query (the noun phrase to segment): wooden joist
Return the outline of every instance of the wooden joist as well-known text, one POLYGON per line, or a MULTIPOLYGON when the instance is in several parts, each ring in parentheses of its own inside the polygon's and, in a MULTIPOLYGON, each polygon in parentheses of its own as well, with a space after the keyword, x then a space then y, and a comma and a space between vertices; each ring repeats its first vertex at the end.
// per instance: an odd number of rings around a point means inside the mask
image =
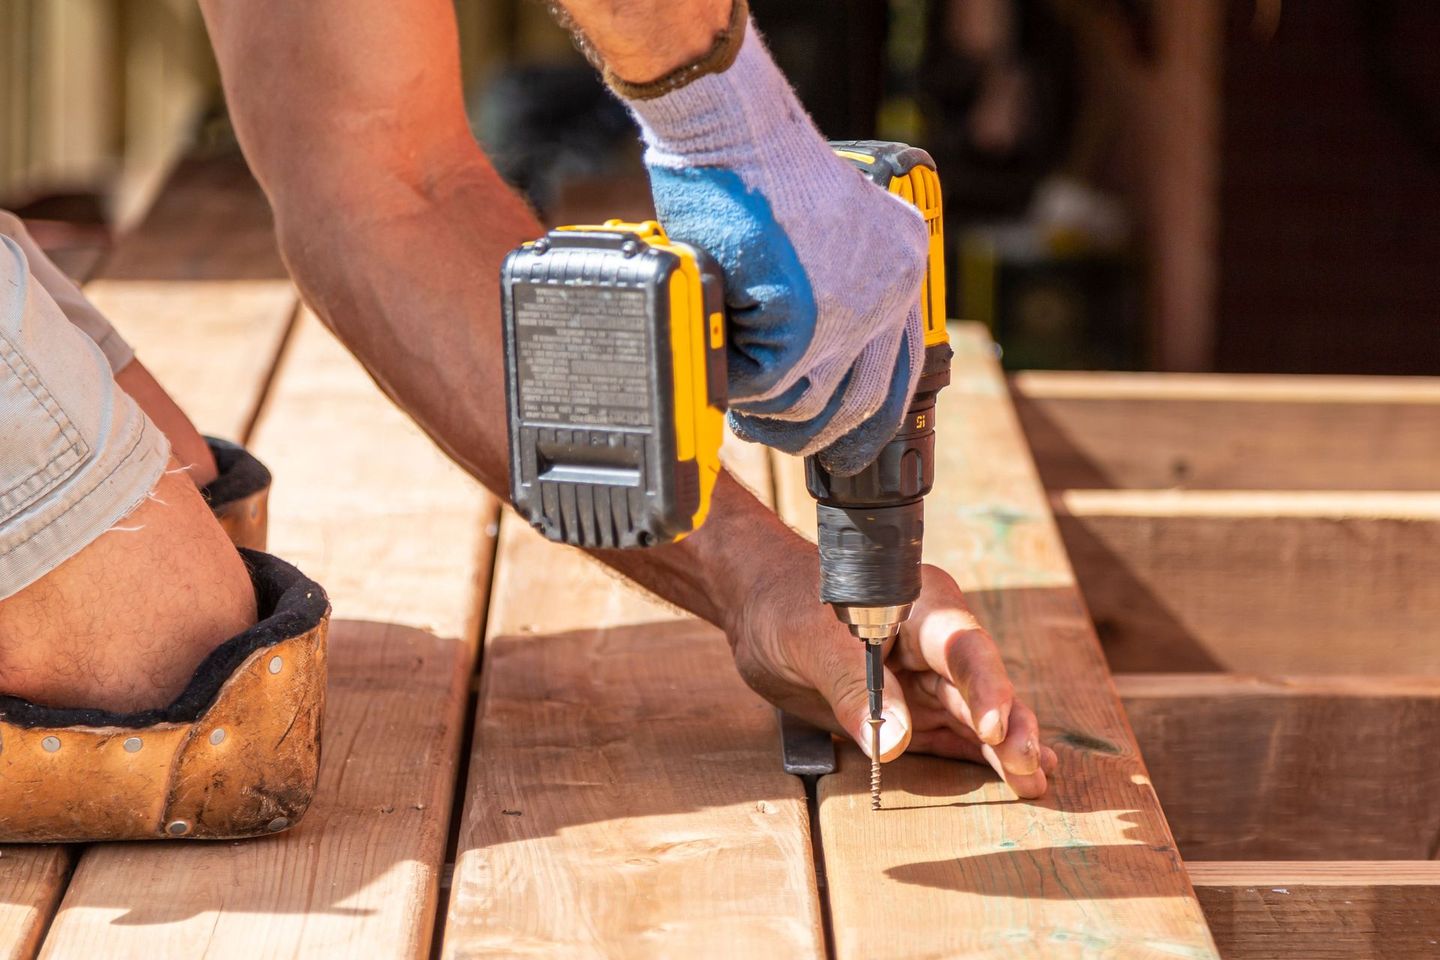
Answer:
POLYGON ((1269 673, 1440 673, 1440 652, 1435 624, 1440 621, 1440 492, 1343 492, 1133 491, 1076 490, 1055 494, 1053 505, 1070 557, 1113 669, 1133 672, 1226 671, 1269 673))
MULTIPOLYGON (((974 610, 998 640, 1020 695, 1034 707, 1060 760, 1051 791, 1041 802, 1020 802, 995 776, 980 767, 915 756, 886 765, 884 812, 870 811, 867 792, 868 765, 853 746, 843 749, 841 770, 820 782, 820 831, 828 880, 836 957, 1039 956, 1213 957, 1214 947, 1105 666, 987 337, 977 326, 951 326, 956 354, 952 385, 940 396, 937 488, 927 502, 926 555, 957 577, 974 610)), ((793 461, 778 474, 783 514, 801 529, 813 529, 813 509, 793 461)))
POLYGON ((1202 860, 1420 860, 1432 858, 1440 841, 1440 771, 1432 762, 1440 736, 1440 677, 1386 678, 1321 677, 1269 679, 1220 674, 1118 675, 1116 681, 1164 810, 1187 864, 1202 860))
MULTIPOLYGON (((651 601, 577 551, 548 544, 511 513, 504 518, 484 657, 479 713, 444 946, 445 958, 529 956, 580 957, 824 957, 804 788, 780 767, 774 712, 740 681, 721 632, 651 601)), ((759 491, 770 487, 764 457, 744 478, 759 491)))
POLYGON ((1371 861, 1311 862, 1219 862, 1190 864, 1190 875, 1225 960, 1418 960, 1440 955, 1440 862, 1371 861))
POLYGON ((1440 453, 1440 378, 1395 378, 1027 372, 1011 379, 1016 406, 1048 489, 1149 488, 1316 490, 1434 490, 1440 453))

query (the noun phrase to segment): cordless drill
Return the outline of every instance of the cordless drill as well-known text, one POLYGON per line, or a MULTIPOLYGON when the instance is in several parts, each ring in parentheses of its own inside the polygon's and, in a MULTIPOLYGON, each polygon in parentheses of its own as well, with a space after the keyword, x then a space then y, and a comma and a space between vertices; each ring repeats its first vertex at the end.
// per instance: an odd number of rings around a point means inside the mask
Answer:
MULTIPOLYGON (((659 224, 612 221, 600 226, 563 227, 510 253, 501 271, 512 499, 519 513, 550 540, 590 548, 644 547, 677 541, 703 525, 719 470, 726 392, 724 279, 706 252, 668 238, 659 224)), ((917 148, 891 142, 845 141, 831 146, 875 183, 918 207, 930 232, 929 261, 921 297, 926 355, 916 391, 901 427, 872 463, 854 476, 832 476, 813 455, 805 461, 807 488, 817 502, 820 596, 867 650, 872 806, 879 808, 879 739, 883 702, 883 645, 897 634, 920 593, 925 496, 933 484, 936 395, 948 383, 951 352, 945 327, 943 228, 939 182, 931 156, 917 148)))

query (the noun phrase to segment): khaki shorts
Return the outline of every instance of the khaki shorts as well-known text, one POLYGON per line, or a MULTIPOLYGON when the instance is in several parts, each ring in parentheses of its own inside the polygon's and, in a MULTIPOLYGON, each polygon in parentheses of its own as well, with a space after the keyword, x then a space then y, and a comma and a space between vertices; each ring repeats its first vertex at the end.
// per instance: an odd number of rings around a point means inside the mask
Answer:
POLYGON ((83 549, 139 505, 155 485, 169 461, 169 442, 112 377, 133 359, 133 352, 80 292, 35 245, 18 219, 0 210, 0 600, 19 592, 83 549))

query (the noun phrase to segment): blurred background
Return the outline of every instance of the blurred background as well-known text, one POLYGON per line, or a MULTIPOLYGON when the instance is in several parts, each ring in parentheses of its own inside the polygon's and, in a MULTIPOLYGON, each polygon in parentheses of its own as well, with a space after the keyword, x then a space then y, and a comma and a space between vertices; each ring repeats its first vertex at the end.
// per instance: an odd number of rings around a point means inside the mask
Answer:
MULTIPOLYGON (((926 145, 938 162, 945 184, 951 314, 991 325, 1010 367, 1418 374, 1440 374, 1440 32, 1440 2, 1414 0, 752 0, 753 15, 823 131, 832 138, 884 137, 926 145)), ((181 157, 232 157, 236 151, 200 17, 191 0, 0 0, 0 205, 20 212, 65 268, 83 278, 102 262, 112 238, 137 222, 181 157)), ((467 97, 474 129, 501 169, 552 222, 643 215, 649 202, 630 121, 538 3, 527 0, 457 0, 467 97)))

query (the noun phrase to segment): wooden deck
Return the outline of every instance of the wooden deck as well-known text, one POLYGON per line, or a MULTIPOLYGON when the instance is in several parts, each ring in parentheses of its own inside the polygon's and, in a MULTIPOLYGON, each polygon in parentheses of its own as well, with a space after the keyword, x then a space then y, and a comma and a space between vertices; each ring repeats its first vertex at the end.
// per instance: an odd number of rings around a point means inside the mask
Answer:
MULTIPOLYGON (((270 548, 326 585, 335 606, 321 791, 306 821, 284 835, 246 842, 0 847, 0 959, 94 957, 766 957, 1363 958, 1440 956, 1440 779, 1429 762, 1440 742, 1440 641, 1435 629, 1440 487, 1440 383, 1027 374, 1006 385, 980 328, 955 325, 955 383, 942 396, 940 486, 929 502, 928 556, 958 576, 1061 757, 1049 797, 1022 804, 982 768, 913 756, 886 767, 887 811, 869 811, 861 754, 842 746, 840 770, 813 789, 780 771, 774 713, 736 677, 723 635, 634 591, 579 553, 545 544, 435 450, 300 303, 274 251, 262 198, 236 160, 186 161, 141 228, 123 240, 86 288, 205 431, 245 440, 274 470, 270 548)), ((814 519, 794 462, 743 445, 726 453, 736 471, 801 530, 814 519)))

